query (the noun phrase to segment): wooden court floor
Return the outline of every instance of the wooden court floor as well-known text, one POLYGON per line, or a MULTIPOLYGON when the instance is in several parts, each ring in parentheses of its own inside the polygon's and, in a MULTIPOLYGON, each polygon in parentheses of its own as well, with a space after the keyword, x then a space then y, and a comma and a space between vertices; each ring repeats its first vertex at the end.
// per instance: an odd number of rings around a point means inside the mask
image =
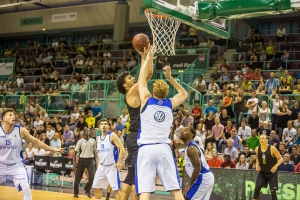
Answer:
MULTIPOLYGON (((62 193, 49 191, 38 190, 32 189, 31 191, 33 200, 74 200, 83 199, 81 200, 87 199, 91 200, 91 198, 88 198, 89 197, 83 195, 79 195, 79 198, 73 198, 73 194, 62 193)), ((7 186, 0 186, 0 200, 22 200, 23 198, 23 194, 22 192, 18 192, 16 188, 7 186)), ((116 200, 111 198, 110 198, 110 200, 116 200)), ((102 198, 102 200, 105 200, 105 198, 102 198)), ((94 198, 94 197, 92 198, 93 200, 94 198)))

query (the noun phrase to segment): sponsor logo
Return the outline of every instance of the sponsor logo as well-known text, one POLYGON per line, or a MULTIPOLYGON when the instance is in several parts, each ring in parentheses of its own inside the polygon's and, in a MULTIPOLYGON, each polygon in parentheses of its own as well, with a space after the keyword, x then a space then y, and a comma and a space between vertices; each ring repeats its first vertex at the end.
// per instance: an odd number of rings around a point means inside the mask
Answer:
POLYGON ((154 119, 158 122, 163 122, 165 119, 165 113, 161 111, 158 111, 154 113, 154 119))
POLYGON ((58 162, 56 159, 52 164, 50 161, 50 167, 55 168, 61 168, 62 167, 62 163, 58 163, 58 162))
POLYGON ((47 166, 47 162, 43 162, 43 159, 38 160, 40 161, 35 161, 35 165, 40 167, 47 166))

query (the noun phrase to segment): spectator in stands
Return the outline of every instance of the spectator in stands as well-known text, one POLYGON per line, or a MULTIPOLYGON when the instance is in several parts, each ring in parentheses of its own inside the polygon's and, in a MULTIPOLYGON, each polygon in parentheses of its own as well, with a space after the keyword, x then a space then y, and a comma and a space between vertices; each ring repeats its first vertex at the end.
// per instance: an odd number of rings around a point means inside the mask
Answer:
POLYGON ((64 116, 70 116, 74 109, 74 106, 72 105, 71 100, 67 100, 67 104, 64 110, 63 115, 64 116))
POLYGON ((251 150, 252 151, 250 151, 248 146, 246 145, 244 147, 244 151, 240 153, 244 155, 245 155, 246 161, 248 163, 249 163, 252 155, 255 155, 255 152, 251 150))
POLYGON ((36 130, 40 130, 40 125, 43 125, 44 122, 40 119, 40 116, 35 116, 35 120, 36 119, 33 124, 36 129, 36 130))
POLYGON ((100 106, 99 107, 99 102, 97 101, 94 102, 94 107, 92 107, 93 117, 95 117, 95 125, 98 123, 96 122, 102 118, 102 110, 100 106))
MULTIPOLYGON (((219 143, 219 142, 223 137, 224 131, 224 127, 220 122, 220 118, 216 117, 215 120, 215 124, 212 128, 212 137, 208 142, 215 142, 216 146, 217 148, 219 143)), ((206 140, 207 141, 208 137, 206 140)), ((219 153, 221 153, 220 151, 219 153)))
POLYGON ((89 66, 93 66, 93 62, 90 57, 87 57, 87 59, 84 65, 85 67, 89 66))
POLYGON ((281 107, 283 103, 282 100, 280 100, 279 94, 276 94, 276 90, 272 90, 272 92, 269 98, 269 99, 272 104, 272 111, 271 120, 272 126, 272 130, 275 130, 275 126, 277 122, 277 112, 279 108, 280 107, 281 107), (275 97, 273 100, 273 96, 275 96, 275 97))
POLYGON ((251 128, 248 126, 246 126, 246 121, 242 121, 241 123, 241 127, 239 127, 238 132, 238 137, 239 135, 242 140, 242 142, 245 146, 247 141, 247 140, 251 135, 251 128))
POLYGON ((111 53, 107 51, 109 50, 105 49, 103 55, 103 57, 107 56, 110 60, 111 57, 111 53))
POLYGON ((13 55, 11 50, 7 49, 6 49, 3 55, 5 57, 9 57, 13 55))
POLYGON ((298 113, 300 112, 299 101, 297 100, 295 100, 295 104, 294 105, 291 109, 292 114, 291 115, 290 119, 293 121, 298 119, 298 113))
POLYGON ((112 40, 110 39, 108 34, 105 34, 105 37, 102 41, 104 44, 103 48, 105 49, 109 49, 110 47, 111 42, 112 44, 112 40))
POLYGON ((272 48, 272 53, 268 55, 267 56, 267 60, 271 62, 267 63, 266 68, 269 69, 274 70, 278 68, 278 66, 280 66, 282 62, 280 61, 281 57, 281 55, 276 52, 276 48, 272 48))
POLYGON ((128 62, 126 66, 128 67, 126 68, 134 68, 137 64, 137 62, 134 57, 131 57, 129 62, 128 62))
POLYGON ((258 117, 257 112, 256 110, 252 110, 252 114, 249 118, 249 122, 248 122, 251 129, 256 129, 259 125, 259 115, 258 117))
POLYGON ((288 149, 289 153, 293 152, 292 151, 292 147, 294 144, 294 139, 297 134, 297 132, 295 128, 293 128, 293 124, 291 120, 290 119, 287 123, 287 127, 283 129, 282 136, 282 142, 288 149))
POLYGON ((234 118, 234 114, 232 108, 232 104, 233 100, 231 90, 226 90, 224 96, 223 100, 222 101, 222 105, 223 109, 226 109, 227 113, 230 117, 232 119, 234 118))
POLYGON ((91 108, 89 101, 85 101, 85 106, 84 111, 85 115, 88 115, 89 110, 93 111, 92 110, 92 106, 91 108))
POLYGON ((261 106, 263 107, 259 107, 258 105, 258 112, 259 120, 262 121, 267 121, 267 122, 269 121, 270 109, 269 110, 268 105, 266 101, 262 101, 261 106))
POLYGON ((86 116, 85 120, 88 125, 88 128, 94 128, 96 123, 96 120, 94 116, 93 118, 93 113, 90 109, 88 112, 87 118, 86 116))
POLYGON ((210 79, 214 79, 215 81, 219 81, 221 77, 221 73, 219 73, 216 67, 213 68, 213 72, 210 76, 210 79))
POLYGON ((82 47, 81 43, 78 43, 77 47, 76 48, 76 52, 81 53, 85 50, 83 46, 82 47))
POLYGON ((207 148, 205 148, 205 150, 204 155, 206 160, 210 160, 208 159, 212 158, 213 145, 212 142, 208 142, 207 144, 207 148))
MULTIPOLYGON (((252 57, 250 58, 254 60, 253 61, 250 66, 251 66, 251 69, 254 70, 258 69, 258 70, 262 69, 263 65, 260 61, 259 63, 258 57, 259 56, 255 55, 252 57)), ((254 77, 252 76, 252 80, 259 80, 259 77, 255 77, 255 79, 253 79, 254 77)))
POLYGON ((79 102, 84 102, 85 98, 86 100, 87 85, 85 82, 85 79, 82 79, 80 84, 79 87, 78 94, 79 102))
POLYGON ((221 115, 219 116, 220 120, 220 122, 224 127, 227 126, 227 122, 229 119, 233 119, 228 115, 226 114, 228 113, 226 108, 223 108, 222 111, 221 115))
POLYGON ((276 133, 273 129, 270 133, 270 135, 269 139, 268 144, 277 148, 278 151, 279 149, 280 141, 276 134, 276 133))
MULTIPOLYGON (((284 101, 281 106, 277 111, 277 133, 280 140, 283 139, 282 135, 284 127, 285 129, 287 125, 290 118, 291 112, 288 107, 288 102, 286 101, 284 101)), ((284 142, 286 141, 281 141, 284 142)))
POLYGON ((266 53, 268 56, 272 54, 273 53, 273 49, 275 49, 276 52, 276 46, 274 46, 272 40, 270 40, 268 46, 266 48, 266 53))
POLYGON ((83 132, 85 128, 88 128, 88 125, 86 121, 84 121, 84 118, 81 114, 79 117, 79 121, 77 122, 76 127, 74 131, 74 144, 76 145, 80 138, 81 139, 83 136, 83 132))
POLYGON ((295 167, 293 163, 290 163, 290 155, 287 153, 285 153, 283 157, 283 163, 282 161, 281 165, 278 166, 277 170, 279 171, 290 172, 294 172, 294 169, 295 167))
POLYGON ((217 110, 216 106, 214 106, 214 101, 213 100, 209 100, 208 105, 205 110, 205 114, 208 116, 210 111, 214 112, 212 113, 215 114, 216 114, 217 110))
POLYGON ((256 55, 257 49, 256 51, 256 46, 255 48, 254 43, 249 43, 249 45, 247 51, 249 55, 256 55))
POLYGON ((283 76, 280 77, 280 81, 281 80, 284 78, 286 78, 286 82, 290 87, 291 89, 293 85, 293 77, 290 75, 289 74, 288 70, 284 70, 284 72, 283 76))
POLYGON ((190 121, 193 125, 194 123, 194 119, 189 110, 185 110, 185 115, 181 121, 181 123, 179 123, 185 127, 187 126, 190 121))
POLYGON ((62 81, 64 82, 63 83, 60 88, 61 91, 70 91, 70 87, 71 88, 69 83, 68 83, 66 79, 62 81))
POLYGON ((254 43, 255 41, 252 33, 248 33, 245 39, 245 43, 248 44, 254 43))
POLYGON ((280 46, 280 51, 285 51, 283 50, 290 51, 291 49, 289 45, 288 46, 287 40, 284 40, 283 44, 280 46))
POLYGON ((232 121, 231 119, 228 119, 226 125, 224 129, 224 133, 222 137, 222 140, 221 138, 217 148, 218 150, 218 152, 222 152, 222 148, 223 144, 226 144, 227 138, 228 140, 231 136, 231 133, 235 130, 236 130, 234 126, 233 128, 232 121))
POLYGON ((234 76, 234 80, 237 81, 240 79, 238 78, 243 78, 243 74, 241 70, 237 70, 237 74, 238 75, 234 76))
POLYGON ((294 146, 293 144, 292 151, 292 155, 291 153, 290 158, 294 165, 298 165, 299 162, 300 164, 300 153, 298 151, 298 146, 296 143, 294 146))
POLYGON ((241 54, 246 51, 246 49, 241 40, 240 41, 239 39, 238 44, 236 47, 236 52, 239 53, 238 57, 235 59, 240 60, 241 54))
POLYGON ((286 149, 285 150, 285 145, 282 143, 280 143, 279 146, 279 150, 278 150, 282 157, 284 156, 284 154, 288 153, 286 149))
POLYGON ((263 67, 264 68, 265 68, 267 64, 266 63, 267 59, 267 55, 265 50, 263 49, 261 54, 260 55, 259 60, 261 63, 263 67))
POLYGON ((279 81, 276 77, 275 79, 275 75, 274 72, 271 72, 270 74, 270 78, 266 81, 265 88, 266 94, 269 95, 271 95, 274 91, 274 94, 273 95, 277 93, 279 86, 279 81))
POLYGON ((51 141, 53 138, 55 133, 54 130, 53 131, 51 125, 48 125, 46 129, 47 130, 46 133, 47 138, 51 141))
POLYGON ((294 97, 296 101, 297 100, 300 101, 300 84, 298 84, 297 83, 296 88, 293 92, 292 94, 296 97, 294 97))
MULTIPOLYGON (((299 128, 300 126, 300 113, 299 111, 297 119, 293 120, 294 124, 295 129, 296 128, 299 128)), ((292 116, 292 115, 291 114, 291 116, 292 116)))
POLYGON ((73 79, 73 84, 72 84, 70 89, 71 89, 73 97, 73 98, 77 98, 78 96, 77 92, 79 91, 80 87, 80 85, 78 83, 76 78, 73 79))
POLYGON ((240 154, 238 161, 236 165, 236 169, 239 169, 248 170, 249 166, 250 165, 246 162, 246 158, 244 154, 240 154))
POLYGON ((246 71, 246 72, 243 76, 243 77, 249 79, 247 80, 251 80, 251 79, 253 75, 253 74, 249 66, 247 66, 245 67, 246 71))
POLYGON ((257 135, 256 129, 252 129, 251 132, 251 137, 248 137, 247 141, 246 145, 247 143, 247 147, 248 145, 250 149, 255 150, 256 147, 259 146, 260 142, 259 144, 259 137, 257 135))
POLYGON ((236 128, 239 128, 243 117, 244 107, 245 98, 244 97, 243 91, 242 89, 238 89, 238 90, 235 95, 235 98, 232 102, 233 105, 234 103, 234 112, 236 123, 236 128))
POLYGON ((73 145, 74 143, 74 135, 73 131, 71 131, 68 125, 65 125, 63 135, 63 137, 62 144, 64 148, 65 146, 66 154, 70 153, 69 152, 69 146, 73 145))
POLYGON ((231 78, 231 74, 229 73, 227 68, 223 68, 223 72, 221 74, 220 81, 225 82, 227 82, 228 78, 231 78))
POLYGON ((276 38, 277 42, 284 42, 282 41, 286 40, 286 29, 284 28, 282 22, 281 24, 280 22, 279 27, 277 31, 277 35, 276 38))
POLYGON ((18 74, 18 78, 16 80, 18 88, 21 84, 21 83, 24 84, 24 78, 23 80, 22 74, 18 74))
POLYGON ((288 84, 287 79, 286 77, 281 77, 280 85, 279 90, 280 94, 290 94, 290 84, 288 84))
POLYGON ((50 143, 50 147, 55 148, 61 148, 62 144, 61 146, 61 140, 59 138, 59 133, 56 132, 56 134, 55 132, 53 138, 50 143))
POLYGON ((280 65, 278 69, 278 71, 276 71, 275 76, 275 77, 279 79, 284 75, 284 71, 282 66, 280 65))
MULTIPOLYGON (((50 146, 50 142, 49 138, 47 138, 46 132, 43 131, 40 135, 41 136, 37 138, 40 138, 40 142, 41 141, 47 145, 50 146)), ((44 127, 43 124, 42 126, 44 127)))
POLYGON ((106 73, 108 67, 111 67, 111 62, 106 55, 104 58, 103 66, 106 73))
POLYGON ((225 58, 221 58, 221 62, 220 69, 221 72, 224 72, 225 67, 228 71, 229 69, 229 67, 227 63, 226 64, 226 59, 225 58))
POLYGON ((257 156, 255 155, 251 155, 249 164, 249 168, 247 169, 250 169, 255 170, 256 168, 256 164, 257 156))
POLYGON ((57 48, 59 46, 58 42, 54 39, 53 38, 52 47, 53 48, 57 48))
POLYGON ((239 61, 248 62, 250 61, 250 55, 249 57, 248 53, 246 49, 241 55, 239 58, 239 61))
POLYGON ((230 159, 230 155, 231 154, 227 153, 225 154, 224 155, 224 161, 221 165, 221 168, 235 168, 236 165, 235 162, 230 159))
POLYGON ((33 161, 34 156, 35 148, 33 148, 33 143, 29 142, 28 145, 29 146, 25 149, 26 155, 25 153, 24 163, 25 165, 29 165, 33 164, 34 160, 33 161))
POLYGON ((258 102, 258 98, 257 100, 255 91, 252 91, 251 94, 251 98, 247 100, 246 106, 248 109, 247 116, 247 120, 249 124, 249 118, 251 117, 253 109, 254 110, 256 111, 257 110, 258 102))
POLYGON ((194 128, 195 130, 197 126, 201 117, 202 111, 202 109, 199 104, 199 100, 195 100, 194 103, 194 107, 191 112, 192 116, 194 118, 193 122, 194 128))
MULTIPOLYGON (((255 43, 260 45, 260 43, 264 44, 264 40, 261 36, 260 33, 257 33, 255 37, 255 43)), ((262 51, 257 51, 260 52, 262 51)))
MULTIPOLYGON (((199 75, 197 79, 194 81, 192 85, 194 89, 200 92, 202 92, 202 91, 206 90, 206 84, 205 79, 204 81, 202 75, 199 75)), ((193 90, 190 95, 190 104, 194 99, 194 98, 197 100, 199 100, 199 96, 197 94, 195 98, 195 92, 193 90)))
POLYGON ((222 162, 223 162, 221 158, 218 157, 218 153, 214 148, 212 151, 212 159, 211 157, 208 161, 208 165, 212 168, 220 168, 222 164, 222 162))

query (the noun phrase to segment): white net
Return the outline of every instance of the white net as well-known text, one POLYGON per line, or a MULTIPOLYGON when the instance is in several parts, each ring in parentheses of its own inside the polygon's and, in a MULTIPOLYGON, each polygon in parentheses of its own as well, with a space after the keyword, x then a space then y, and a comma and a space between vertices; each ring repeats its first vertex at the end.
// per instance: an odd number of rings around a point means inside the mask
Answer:
POLYGON ((181 22, 160 14, 156 14, 146 9, 145 14, 148 19, 148 22, 152 32, 153 40, 153 44, 157 49, 157 53, 161 53, 163 55, 175 55, 175 44, 176 34, 181 22))

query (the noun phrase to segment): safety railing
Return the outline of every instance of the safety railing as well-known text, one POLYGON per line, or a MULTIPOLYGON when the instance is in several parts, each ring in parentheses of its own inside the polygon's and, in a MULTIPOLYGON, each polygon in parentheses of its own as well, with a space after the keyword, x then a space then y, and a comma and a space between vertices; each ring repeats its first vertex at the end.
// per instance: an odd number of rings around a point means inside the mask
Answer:
POLYGON ((197 90, 190 85, 184 82, 183 81, 181 85, 185 88, 188 93, 188 97, 189 105, 193 105, 192 106, 194 105, 194 100, 199 100, 199 105, 202 105, 202 93, 197 90))

